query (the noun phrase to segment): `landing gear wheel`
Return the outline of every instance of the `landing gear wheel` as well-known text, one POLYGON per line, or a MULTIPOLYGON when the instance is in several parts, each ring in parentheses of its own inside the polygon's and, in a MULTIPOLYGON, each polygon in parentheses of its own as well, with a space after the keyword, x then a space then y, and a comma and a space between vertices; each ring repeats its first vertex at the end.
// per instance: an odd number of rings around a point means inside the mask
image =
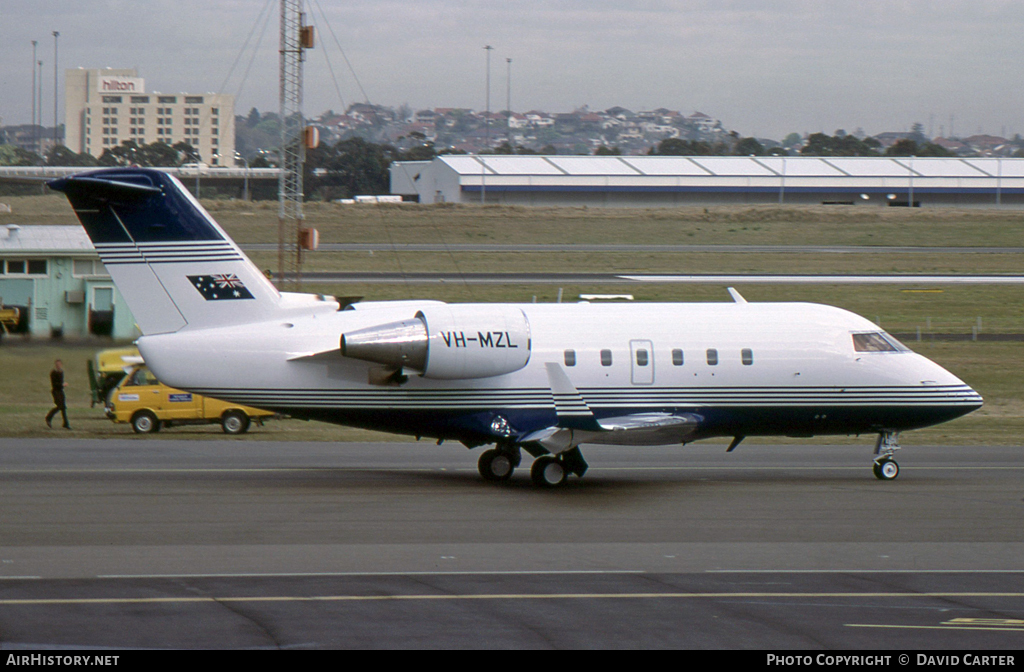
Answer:
POLYGON ((236 435, 245 433, 250 428, 250 418, 245 412, 238 410, 229 410, 224 413, 221 422, 224 433, 231 435, 236 435))
POLYGON ((566 481, 568 472, 561 460, 553 456, 543 456, 536 459, 533 464, 531 470, 531 478, 536 485, 543 487, 557 487, 563 485, 566 481))
POLYGON ((145 410, 136 412, 131 419, 131 424, 134 432, 139 434, 154 433, 159 431, 160 423, 156 416, 151 411, 145 410))
POLYGON ((514 472, 515 466, 513 457, 507 453, 496 449, 489 449, 482 453, 478 462, 478 468, 481 475, 485 480, 497 482, 501 482, 509 480, 514 472))
POLYGON ((899 473, 899 467, 898 463, 890 459, 885 459, 874 464, 873 471, 876 478, 887 481, 895 479, 899 473))

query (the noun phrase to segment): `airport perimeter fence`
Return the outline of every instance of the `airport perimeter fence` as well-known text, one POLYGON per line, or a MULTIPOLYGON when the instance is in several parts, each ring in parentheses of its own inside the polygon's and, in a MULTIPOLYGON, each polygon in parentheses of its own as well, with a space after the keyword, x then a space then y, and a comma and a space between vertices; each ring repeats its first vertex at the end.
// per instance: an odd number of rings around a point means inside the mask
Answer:
POLYGON ((1017 317, 1004 317, 992 318, 976 317, 973 321, 927 317, 922 320, 909 320, 900 317, 884 318, 876 315, 874 322, 899 339, 908 342, 941 341, 1024 341, 1024 319, 1017 317))

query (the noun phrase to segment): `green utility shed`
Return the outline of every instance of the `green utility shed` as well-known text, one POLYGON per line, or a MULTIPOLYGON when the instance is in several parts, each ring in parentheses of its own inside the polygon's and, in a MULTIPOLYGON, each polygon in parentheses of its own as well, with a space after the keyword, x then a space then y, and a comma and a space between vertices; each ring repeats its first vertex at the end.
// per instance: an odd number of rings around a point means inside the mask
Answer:
POLYGON ((0 227, 0 315, 8 316, 0 327, 0 332, 23 333, 38 337, 78 337, 90 335, 110 336, 116 339, 132 339, 138 336, 134 318, 113 283, 84 230, 81 226, 24 226, 12 224, 0 227), (17 309, 16 317, 11 308, 17 309))

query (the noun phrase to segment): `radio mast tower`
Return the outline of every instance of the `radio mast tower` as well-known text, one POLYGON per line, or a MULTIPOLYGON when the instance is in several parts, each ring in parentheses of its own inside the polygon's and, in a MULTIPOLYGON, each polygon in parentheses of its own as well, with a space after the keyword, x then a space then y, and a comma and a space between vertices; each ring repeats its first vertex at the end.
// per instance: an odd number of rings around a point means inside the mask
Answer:
POLYGON ((279 288, 291 284, 301 286, 302 251, 306 240, 303 209, 303 172, 306 146, 316 147, 306 132, 302 107, 304 50, 314 47, 313 27, 303 25, 302 0, 281 0, 279 63, 279 102, 281 125, 280 145, 278 282, 279 288))

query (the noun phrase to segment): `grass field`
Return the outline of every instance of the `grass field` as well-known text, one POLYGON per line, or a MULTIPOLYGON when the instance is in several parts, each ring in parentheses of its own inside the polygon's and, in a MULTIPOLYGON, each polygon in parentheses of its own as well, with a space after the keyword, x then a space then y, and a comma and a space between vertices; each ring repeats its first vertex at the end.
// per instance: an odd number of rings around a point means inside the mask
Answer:
MULTIPOLYGON (((381 243, 586 243, 1024 247, 1024 213, 1006 210, 921 210, 850 207, 726 206, 710 208, 647 209, 530 208, 497 206, 347 206, 313 202, 306 207, 307 223, 320 229, 322 242, 381 243)), ((914 335, 920 327, 923 340, 905 339, 912 348, 942 364, 980 391, 987 401, 984 409, 946 425, 907 434, 903 444, 1020 444, 1024 422, 1024 391, 1019 372, 1024 353, 1022 342, 930 342, 930 333, 969 333, 980 324, 982 333, 1024 333, 1024 289, 1010 286, 924 287, 857 285, 742 285, 737 288, 750 301, 812 301, 842 306, 875 321, 890 331, 914 335)), ((316 253, 309 256, 309 270, 569 272, 573 271, 705 273, 1022 273, 1024 254, 894 254, 680 253, 380 253, 316 253)), ((89 409, 85 362, 102 343, 24 343, 9 338, 0 348, 0 436, 134 436, 128 426, 111 424, 98 409, 89 409), (47 430, 41 418, 50 406, 47 374, 56 356, 67 361, 72 431, 47 430)), ((640 301, 729 301, 723 286, 654 284, 590 285, 473 285, 455 282, 431 284, 371 284, 306 285, 304 291, 378 299, 429 298, 451 301, 554 301, 560 288, 567 302, 582 293, 631 293, 640 301)), ((208 202, 204 204, 239 244, 277 241, 276 203, 208 202)), ((78 224, 63 195, 3 198, 13 213, 0 213, 0 224, 78 224)), ((302 440, 364 440, 393 436, 284 419, 253 430, 250 438, 302 440)), ((159 437, 225 438, 217 426, 174 428, 159 437)), ((276 253, 255 253, 252 259, 264 269, 276 266, 276 253)), ((870 436, 852 440, 870 444, 870 436)))
MULTIPOLYGON (((322 243, 522 243, 576 243, 825 245, 999 246, 1024 248, 1024 213, 1010 210, 884 208, 853 206, 729 206, 644 209, 618 208, 487 206, 445 204, 429 205, 343 205, 331 203, 307 203, 304 208, 308 225, 319 229, 322 243)), ((203 201, 209 211, 239 243, 277 243, 277 202, 203 201)), ((78 224, 64 196, 55 194, 46 196, 0 198, 12 207, 12 213, 0 213, 0 224, 78 224)))
MULTIPOLYGON (((135 438, 141 440, 177 438, 200 439, 227 439, 218 425, 190 426, 167 429, 155 435, 135 436, 128 425, 113 423, 105 417, 101 407, 91 408, 86 363, 96 350, 110 345, 106 340, 72 343, 30 342, 7 339, 0 349, 0 436, 15 437, 135 438), (59 429, 59 417, 53 429, 46 428, 43 417, 51 407, 48 374, 56 357, 65 362, 69 416, 72 431, 59 429)), ((982 409, 968 416, 934 428, 907 433, 902 440, 905 445, 957 445, 986 444, 1019 445, 1024 431, 1024 393, 1018 376, 1022 344, 982 342, 941 343, 924 342, 913 346, 915 350, 935 360, 972 385, 985 397, 986 404, 982 409)), ((394 435, 291 419, 269 420, 263 427, 255 427, 244 437, 233 440, 344 441, 396 440, 394 435)), ((751 443, 871 443, 871 437, 818 437, 813 439, 751 439, 751 443)))

